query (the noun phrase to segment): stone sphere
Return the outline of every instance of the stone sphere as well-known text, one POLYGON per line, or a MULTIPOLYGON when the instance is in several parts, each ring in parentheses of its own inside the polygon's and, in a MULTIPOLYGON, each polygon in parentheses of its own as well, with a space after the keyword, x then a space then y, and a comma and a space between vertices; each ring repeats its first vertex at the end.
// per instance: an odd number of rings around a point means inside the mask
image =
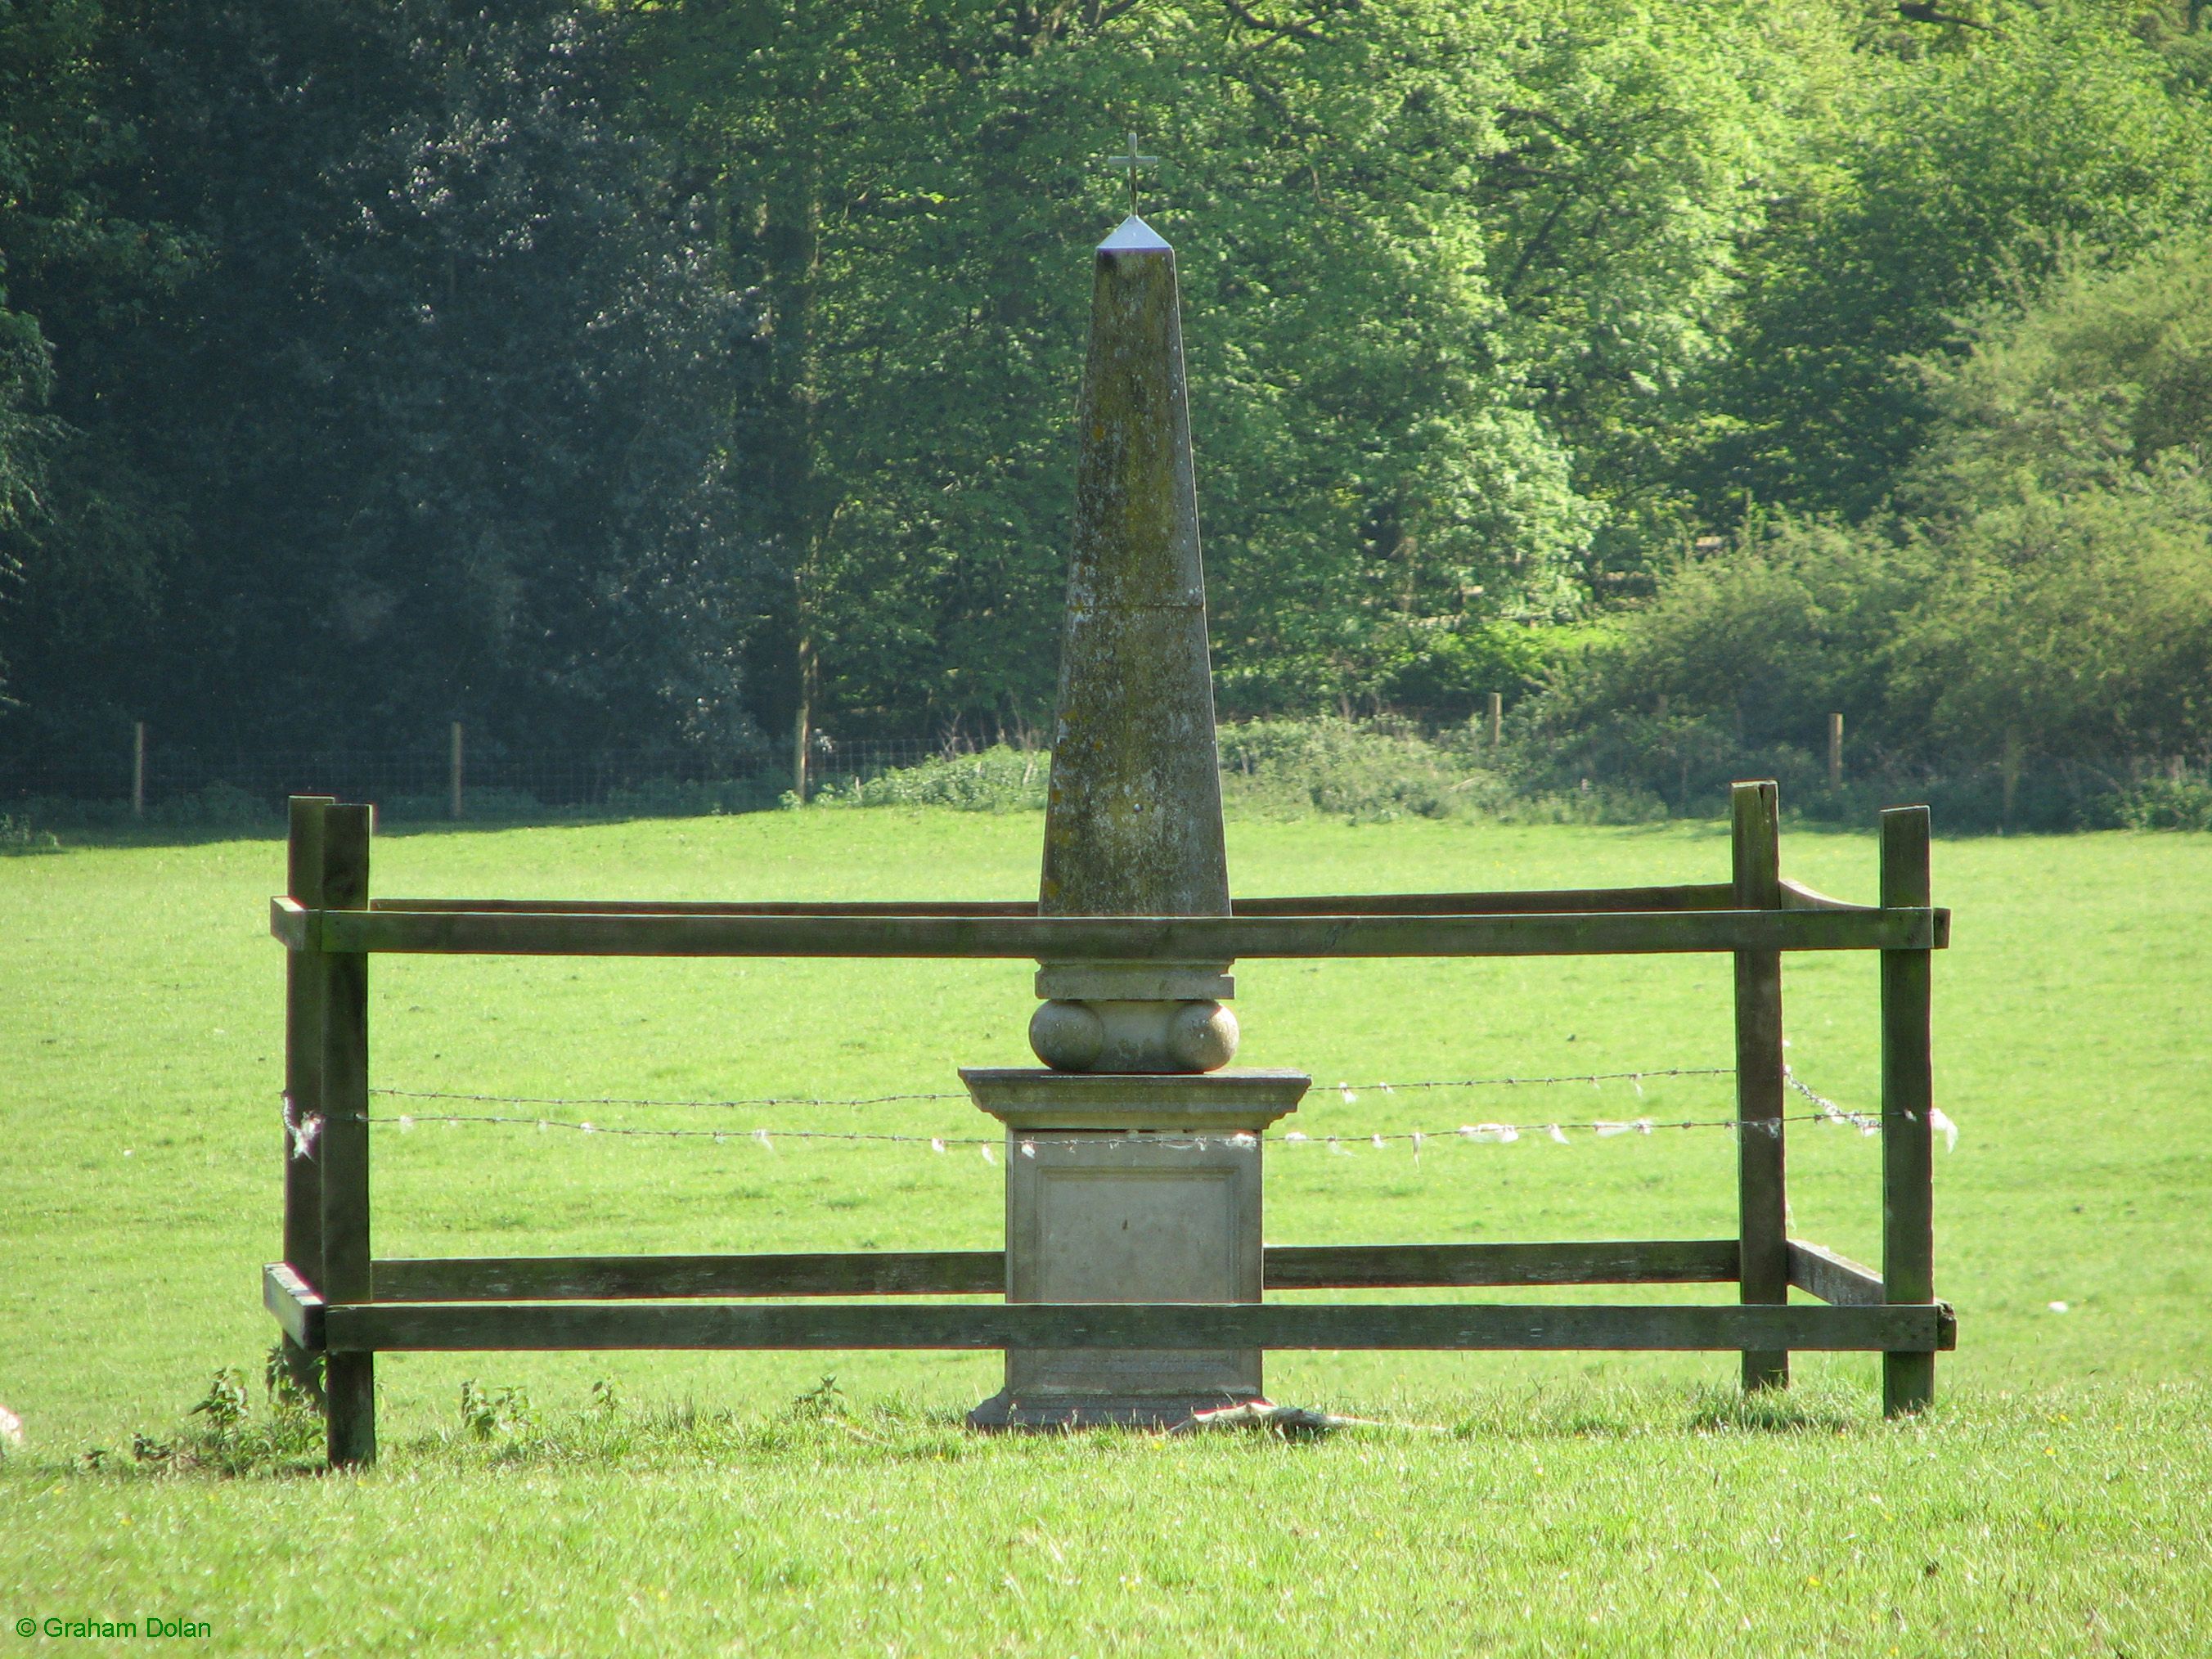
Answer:
POLYGON ((1186 1002, 1176 1010, 1170 1021, 1167 1047, 1175 1063, 1194 1072, 1212 1072, 1227 1064, 1237 1050, 1241 1032, 1234 1013, 1217 1001, 1186 1002))
POLYGON ((1030 1024, 1029 1036, 1032 1050, 1039 1060, 1055 1070, 1079 1072, 1088 1070, 1097 1060, 1103 1048, 1106 1034, 1103 1022, 1096 1012, 1079 1001, 1048 1000, 1039 1004, 1030 1024))

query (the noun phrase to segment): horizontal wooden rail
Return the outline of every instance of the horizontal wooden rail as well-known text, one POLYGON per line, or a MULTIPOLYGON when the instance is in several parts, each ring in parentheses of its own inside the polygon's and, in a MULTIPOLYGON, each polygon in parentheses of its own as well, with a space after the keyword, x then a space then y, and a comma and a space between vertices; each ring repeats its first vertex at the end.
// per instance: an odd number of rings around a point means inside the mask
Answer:
MULTIPOLYGON (((395 1258, 374 1262, 372 1289, 377 1304, 757 1297, 1001 1294, 1006 1287, 1004 1254, 999 1249, 592 1257, 395 1258)), ((1729 1240, 1267 1247, 1263 1252, 1263 1281, 1269 1290, 1732 1282, 1737 1274, 1738 1244, 1729 1240)))
MULTIPOLYGON (((1785 876, 1778 880, 1783 908, 1790 909, 1802 909, 1835 912, 1859 912, 1878 908, 1856 904, 1831 896, 1785 876)), ((1714 908, 1728 908, 1723 904, 1714 908)), ((1724 888, 1723 892, 1733 890, 1724 888)))
POLYGON ((374 1297, 379 1304, 448 1302, 601 1300, 674 1297, 1003 1295, 1006 1287, 1004 1253, 1000 1250, 945 1250, 921 1252, 840 1252, 763 1255, 410 1259, 379 1260, 373 1268, 374 1297))
POLYGON ((321 1350, 325 1346, 324 1301, 288 1264, 276 1263, 264 1268, 264 1305, 277 1320, 282 1329, 299 1348, 311 1352, 321 1350))
POLYGON ((1885 1288, 1881 1276, 1874 1270, 1818 1245, 1792 1240, 1788 1243, 1789 1283, 1830 1304, 1840 1306, 1875 1306, 1885 1304, 1885 1288))
POLYGON ((1478 915, 1345 915, 1305 917, 1094 917, 733 915, 307 909, 282 898, 272 901, 271 933, 289 945, 340 954, 370 952, 604 956, 954 958, 1026 958, 1058 961, 1217 961, 1258 957, 1492 957, 1831 950, 1926 951, 1948 943, 1948 911, 1922 908, 1843 912, 1779 909, 1478 915))
MULTIPOLYGON (((1273 896, 1231 899, 1231 915, 1246 917, 1363 915, 1457 915, 1721 910, 1730 908, 1732 887, 1719 883, 1603 889, 1273 896)), ((1035 918, 1040 912, 1036 901, 669 901, 486 899, 394 897, 373 899, 368 908, 374 912, 428 914, 456 913, 587 915, 623 915, 734 916, 948 917, 1035 918)), ((1860 908, 1804 891, 1808 902, 1790 908, 1860 908)))
POLYGON ((324 1310, 329 1352, 679 1349, 978 1350, 1048 1347, 1359 1350, 1940 1351, 1954 1346, 1950 1310, 1939 1304, 1880 1307, 1619 1305, 875 1304, 569 1303, 564 1304, 337 1304, 324 1310))
POLYGON ((1464 892, 1262 896, 1231 899, 1231 915, 1254 917, 1364 915, 1501 915, 1706 911, 1730 908, 1734 893, 1729 883, 1712 883, 1586 890, 1533 890, 1464 892))
POLYGON ((290 950, 301 951, 309 947, 310 915, 319 917, 321 911, 311 912, 294 898, 280 896, 270 899, 270 929, 271 935, 290 950))
POLYGON ((1263 1249, 1263 1282, 1268 1290, 1504 1286, 1540 1285, 1705 1283, 1732 1282, 1737 1278, 1739 1250, 1735 1239, 1707 1241, 1617 1241, 1327 1246, 1268 1246, 1263 1249))

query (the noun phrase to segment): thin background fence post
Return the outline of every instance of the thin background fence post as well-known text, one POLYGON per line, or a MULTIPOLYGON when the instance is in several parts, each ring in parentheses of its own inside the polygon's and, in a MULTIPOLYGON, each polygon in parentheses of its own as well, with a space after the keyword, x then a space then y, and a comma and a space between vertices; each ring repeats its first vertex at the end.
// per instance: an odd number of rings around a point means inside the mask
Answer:
MULTIPOLYGON (((364 953, 324 953, 323 1127, 320 1133, 323 1277, 318 1286, 327 1304, 362 1303, 372 1297, 368 1070, 368 956, 364 953)), ((326 1451, 331 1466, 368 1462, 376 1455, 373 1354, 331 1352, 325 1358, 326 1451)), ((322 898, 325 908, 365 909, 368 906, 374 807, 345 803, 324 808, 322 898)))
POLYGON ((134 721, 132 762, 131 804, 133 817, 143 817, 145 811, 147 747, 148 730, 146 721, 134 721))
MULTIPOLYGON (((1881 956, 1883 1182, 1883 1287, 1889 1304, 1926 1304, 1933 1300, 1932 1162, 1931 951, 1884 951, 1881 956)), ((1929 809, 1923 805, 1887 810, 1881 815, 1881 902, 1885 908, 1927 906, 1930 902, 1929 809)), ((1932 1402, 1936 1358, 1932 1352, 1906 1352, 1883 1355, 1883 1406, 1887 1416, 1916 1413, 1932 1402)))
MULTIPOLYGON (((1784 1127, 1784 1077, 1780 952, 1742 950, 1734 956, 1739 1170, 1740 1298, 1743 1304, 1787 1304, 1788 1283, 1784 1127)), ((1731 798, 1734 902, 1738 908, 1779 908, 1778 793, 1772 781, 1735 783, 1731 798)), ((1742 1382, 1747 1390, 1788 1386, 1789 1354, 1779 1351, 1746 1351, 1742 1355, 1742 1382)))
POLYGON ((1486 723, 1489 744, 1493 750, 1500 744, 1502 735, 1502 694, 1493 691, 1486 695, 1486 723))
POLYGON ((456 720, 451 723, 449 779, 450 787, 450 817, 459 822, 464 817, 464 730, 462 722, 456 720))
POLYGON ((2002 829, 2006 834, 2010 831, 2023 763, 2024 744, 2021 728, 2015 725, 2004 729, 2000 763, 2002 829))
MULTIPOLYGON (((320 1290, 323 1269, 319 1133, 307 1127, 321 1121, 324 1111, 321 1075, 325 966, 319 951, 302 950, 287 952, 284 1079, 285 1107, 283 1259, 306 1283, 320 1290)), ((321 908, 324 870, 324 811, 333 803, 329 797, 293 796, 289 802, 287 894, 305 908, 321 908)), ((283 1340, 283 1359, 295 1383, 313 1393, 314 1358, 286 1337, 283 1340)))
POLYGON ((1828 723, 1828 781, 1832 790, 1839 789, 1842 784, 1844 715, 1838 712, 1830 714, 1828 723))

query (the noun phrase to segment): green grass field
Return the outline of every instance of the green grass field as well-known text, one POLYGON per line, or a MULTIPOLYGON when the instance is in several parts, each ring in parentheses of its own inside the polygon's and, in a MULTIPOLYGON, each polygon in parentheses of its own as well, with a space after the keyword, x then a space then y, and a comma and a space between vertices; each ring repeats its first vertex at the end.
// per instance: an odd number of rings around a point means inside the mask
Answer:
MULTIPOLYGON (((1871 1357, 1802 1357, 1789 1401, 1741 1406, 1728 1356, 1280 1355, 1269 1362, 1273 1396, 1387 1419, 1318 1444, 1124 1435, 984 1441, 957 1423, 996 1383, 994 1358, 958 1355, 387 1356, 380 1359, 382 1462, 337 1478, 262 1456, 236 1474, 132 1456, 133 1437, 206 1448, 187 1411, 224 1366, 258 1380, 272 1328, 258 1308, 258 1265, 277 1254, 282 953, 264 928, 283 854, 275 840, 90 848, 0 862, 0 1395, 26 1431, 0 1460, 0 1620, 203 1620, 213 1650, 314 1652, 396 1648, 489 1652, 2195 1654, 2212 1646, 2212 836, 1939 841, 1936 901, 1955 908, 1954 948, 1936 961, 1938 1098, 1964 1135, 1937 1163, 1938 1285, 1961 1320, 1928 1419, 1883 1424, 1871 1357), (528 1396, 480 1437, 457 1407, 462 1382, 528 1396)), ((1725 1079, 1464 1091, 1334 1088, 1382 1081, 1723 1066, 1730 1054, 1724 960, 1240 965, 1241 1064, 1300 1066, 1321 1081, 1294 1126, 1346 1142, 1271 1151, 1267 1232, 1273 1243, 1714 1236, 1733 1230, 1732 1145, 1720 1131, 1372 1148, 1377 1130, 1729 1115, 1725 1079)), ((516 1097, 814 1097, 957 1090, 956 1066, 1024 1061, 1025 965, 378 959, 372 996, 374 1083, 516 1097)), ((511 1110, 643 1126, 728 1127, 726 1143, 417 1122, 375 1133, 379 1255, 995 1246, 1002 1177, 973 1147, 753 1139, 755 1127, 978 1135, 986 1123, 960 1098, 870 1107, 511 1110)), ((380 836, 374 886, 386 893, 660 896, 1019 896, 1034 890, 1040 819, 883 811, 380 836)), ((1244 893, 1721 879, 1724 829, 1232 823, 1232 878, 1244 893)), ((1847 1106, 1875 1104, 1873 961, 1796 957, 1786 981, 1793 1066, 1847 1106)), ((1792 1126, 1795 1231, 1868 1260, 1876 1256, 1879 1142, 1833 1127, 1792 1126)), ((1874 896, 1871 837, 1786 830, 1784 871, 1847 898, 1874 896)))

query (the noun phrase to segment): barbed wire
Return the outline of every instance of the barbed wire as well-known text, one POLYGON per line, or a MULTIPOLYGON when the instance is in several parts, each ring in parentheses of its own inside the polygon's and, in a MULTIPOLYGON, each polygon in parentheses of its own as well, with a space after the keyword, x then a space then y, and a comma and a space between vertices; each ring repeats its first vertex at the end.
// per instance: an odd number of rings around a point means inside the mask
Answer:
POLYGON ((788 1096, 701 1100, 605 1097, 536 1097, 373 1087, 368 1091, 373 1096, 491 1104, 710 1109, 811 1106, 860 1107, 883 1104, 969 1099, 966 1091, 915 1092, 841 1098, 788 1096))
MULTIPOLYGON (((1094 1132, 977 1136, 836 1129, 650 1127, 536 1115, 441 1112, 373 1115, 362 1111, 353 1121, 407 1132, 422 1124, 504 1126, 637 1139, 750 1141, 771 1149, 781 1140, 926 1146, 939 1155, 956 1146, 977 1148, 985 1162, 994 1162, 993 1150, 1011 1142, 1019 1155, 1034 1157, 1037 1147, 1139 1144, 1156 1148, 1199 1150, 1218 1145, 1256 1151, 1264 1138, 1253 1133, 1186 1135, 1158 1131, 1094 1132)), ((1344 1156, 1362 1142, 1377 1150, 1409 1144, 1416 1161, 1429 1141, 1511 1144, 1526 1137, 1569 1145, 1570 1132, 1600 1138, 1717 1128, 1780 1136, 1786 1122, 1836 1124, 1869 1136, 1881 1133, 1881 1118, 1843 1106, 1805 1084, 1785 1062, 1784 1083, 1817 1109, 1811 1112, 1758 1118, 1573 1120, 1515 1123, 1486 1122, 1447 1128, 1377 1131, 1364 1135, 1314 1135, 1296 1128, 1265 1139, 1285 1149, 1312 1146, 1344 1156)), ((964 1091, 929 1091, 839 1098, 783 1096, 704 1100, 611 1097, 538 1097, 379 1087, 368 1092, 388 1098, 518 1106, 716 1109, 802 1106, 857 1106, 969 1099, 964 1091)), ((1636 1071, 1334 1085, 1346 1103, 1355 1103, 1363 1089, 1381 1092, 1629 1082, 1641 1098, 1646 1079, 1735 1075, 1730 1067, 1669 1067, 1636 1071)), ((289 1094, 283 1097, 284 1122, 295 1158, 310 1157, 323 1121, 318 1116, 300 1117, 289 1094)), ((1938 1109, 1930 1109, 1927 1120, 1955 1151, 1958 1126, 1938 1109)))
MULTIPOLYGON (((1525 1136, 1550 1138, 1564 1144, 1569 1131, 1589 1133, 1601 1139, 1624 1134, 1712 1128, 1753 1129, 1776 1134, 1784 1121, 1814 1123, 1832 1121, 1820 1112, 1778 1119, 1656 1120, 1646 1117, 1626 1121, 1595 1120, 1521 1124, 1487 1123, 1442 1129, 1382 1131, 1364 1135, 1312 1135, 1295 1130, 1267 1138, 1248 1132, 1181 1136, 1172 1132, 1121 1132, 1112 1143, 1137 1142, 1149 1146, 1201 1150, 1211 1146, 1257 1146, 1264 1139, 1288 1147, 1316 1144, 1337 1152, 1363 1142, 1380 1149, 1401 1141, 1418 1147, 1433 1139, 1509 1144, 1525 1136)), ((355 1114, 354 1121, 406 1131, 424 1124, 494 1124, 636 1138, 707 1139, 719 1143, 751 1141, 769 1146, 781 1139, 926 1145, 940 1153, 953 1146, 994 1148, 1011 1138, 1025 1152, 1035 1146, 1091 1146, 1106 1144, 1098 1132, 1017 1133, 1012 1136, 930 1135, 870 1131, 659 1128, 599 1124, 587 1121, 489 1114, 379 1115, 355 1114)))
MULTIPOLYGON (((607 1097, 546 1097, 373 1087, 369 1093, 393 1098, 444 1101, 482 1104, 695 1109, 725 1109, 807 1106, 856 1108, 882 1104, 969 1100, 967 1091, 915 1092, 838 1098, 787 1096, 719 1099, 679 1099, 607 1097)), ((1326 1086, 1352 1102, 1363 1090, 1387 1094, 1407 1091, 1553 1085, 1626 1080, 1638 1085, 1648 1079, 1733 1075, 1733 1067, 1667 1067, 1663 1068, 1567 1075, 1519 1076, 1355 1084, 1343 1082, 1326 1086)))
POLYGON ((1879 1133, 1880 1119, 1842 1106, 1812 1089, 1797 1078, 1793 1069, 1784 1063, 1784 1079, 1788 1087, 1819 1108, 1819 1115, 1828 1121, 1849 1125, 1866 1134, 1879 1133))

